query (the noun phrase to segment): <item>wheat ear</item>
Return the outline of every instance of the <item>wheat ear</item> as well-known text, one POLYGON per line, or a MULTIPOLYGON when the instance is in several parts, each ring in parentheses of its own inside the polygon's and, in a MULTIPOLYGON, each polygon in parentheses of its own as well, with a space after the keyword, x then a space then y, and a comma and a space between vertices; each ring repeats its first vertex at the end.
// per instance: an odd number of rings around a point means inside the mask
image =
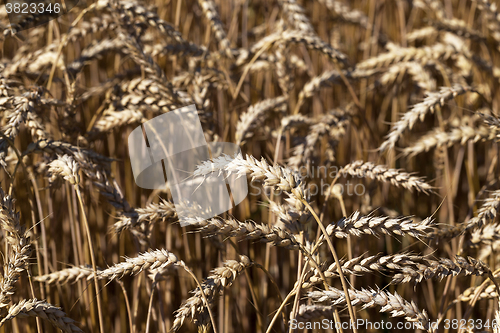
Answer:
MULTIPOLYGON (((171 266, 176 265, 183 268, 185 267, 185 263, 172 253, 164 249, 158 249, 156 250, 152 250, 140 254, 136 257, 128 258, 124 261, 108 268, 98 271, 96 275, 98 279, 106 279, 110 280, 119 279, 126 275, 134 275, 146 270, 160 268, 162 269, 171 266)), ((92 279, 95 275, 89 275, 87 279, 92 279)))
POLYGON ((485 200, 483 204, 478 210, 477 215, 469 220, 465 225, 465 230, 469 231, 480 227, 488 220, 492 220, 496 217, 498 209, 500 208, 500 190, 496 190, 485 200))
POLYGON ((60 307, 54 306, 44 301, 33 299, 28 300, 24 300, 10 307, 7 315, 0 321, 0 327, 4 325, 8 321, 14 318, 36 317, 47 320, 65 333, 75 333, 79 332, 83 333, 83 331, 74 324, 76 322, 72 319, 67 317, 60 307))
POLYGON ((135 214, 124 214, 118 217, 118 221, 111 228, 112 231, 119 234, 125 230, 137 227, 138 225, 145 224, 151 225, 159 221, 163 221, 170 220, 174 221, 177 219, 177 215, 174 204, 162 198, 159 203, 152 203, 144 208, 135 208, 135 214))
MULTIPOLYGON (((392 317, 404 316, 407 321, 420 323, 422 328, 430 331, 429 318, 425 310, 421 312, 414 302, 409 302, 396 293, 393 294, 387 291, 375 290, 370 288, 358 290, 349 288, 349 292, 353 305, 359 304, 363 304, 362 309, 377 306, 382 307, 380 312, 390 312, 392 317)), ((344 292, 338 289, 332 287, 328 290, 308 292, 308 298, 316 302, 323 302, 327 301, 336 306, 340 306, 345 305, 345 296, 344 292)))
POLYGON ((0 309, 9 305, 10 297, 14 292, 16 282, 19 280, 21 273, 27 269, 29 258, 32 252, 32 247, 31 242, 24 228, 20 223, 20 214, 15 212, 14 207, 14 201, 10 196, 5 194, 0 187, 0 225, 4 231, 7 243, 12 247, 7 264, 4 268, 3 277, 0 286, 0 309))
POLYGON ((411 191, 413 189, 426 194, 431 193, 433 188, 428 184, 424 182, 422 177, 417 177, 398 169, 391 169, 382 165, 376 165, 371 162, 356 161, 342 167, 339 171, 337 177, 339 177, 343 174, 348 174, 360 178, 369 178, 383 182, 388 182, 397 187, 402 187, 411 191))
POLYGON ((201 7, 204 14, 209 21, 212 30, 216 38, 219 43, 220 50, 224 52, 229 58, 232 58, 232 53, 230 49, 230 43, 228 39, 227 40, 227 35, 224 29, 218 13, 216 7, 215 2, 211 0, 198 0, 198 2, 201 7))
POLYGON ((286 16, 287 20, 295 29, 303 31, 309 33, 314 34, 314 30, 309 20, 305 14, 304 8, 298 4, 296 0, 279 0, 279 3, 283 10, 285 16, 286 16))
POLYGON ((442 87, 439 92, 429 92, 423 102, 415 105, 407 112, 403 116, 393 127, 391 131, 388 135, 386 141, 383 142, 379 148, 380 151, 385 151, 393 148, 398 140, 406 129, 411 129, 417 120, 423 121, 426 114, 430 112, 433 113, 437 107, 441 107, 445 105, 446 102, 458 96, 466 93, 476 91, 472 88, 467 86, 456 85, 452 87, 442 87))
POLYGON ((445 146, 450 147, 457 142, 463 145, 468 142, 489 141, 497 138, 498 132, 485 126, 482 126, 477 128, 469 126, 463 126, 454 128, 447 132, 438 128, 433 130, 419 139, 418 141, 409 147, 404 148, 402 155, 411 157, 439 146, 445 146))
POLYGON ((236 143, 239 145, 245 140, 251 137, 254 134, 250 132, 256 127, 264 120, 268 113, 268 112, 284 106, 286 107, 285 103, 289 97, 286 96, 281 96, 279 97, 267 99, 255 104, 250 106, 247 111, 241 115, 239 120, 236 126, 236 135, 235 133, 236 143))
POLYGON ((211 307, 216 295, 220 294, 224 288, 231 285, 239 274, 253 265, 252 261, 247 257, 242 254, 237 262, 237 260, 227 260, 222 267, 215 268, 212 273, 201 285, 202 289, 198 288, 192 292, 194 295, 185 301, 178 310, 176 310, 174 322, 171 329, 173 331, 177 331, 183 324, 187 318, 191 318, 197 326, 206 326, 208 319, 206 308, 201 297, 201 294, 205 294, 208 300, 208 307, 211 307))
MULTIPOLYGON (((41 282, 49 284, 58 284, 60 285, 72 283, 85 279, 88 277, 93 275, 93 271, 91 266, 75 266, 51 273, 45 275, 37 276, 33 278, 34 281, 41 282)), ((97 269, 97 273, 101 271, 100 269, 97 269)))

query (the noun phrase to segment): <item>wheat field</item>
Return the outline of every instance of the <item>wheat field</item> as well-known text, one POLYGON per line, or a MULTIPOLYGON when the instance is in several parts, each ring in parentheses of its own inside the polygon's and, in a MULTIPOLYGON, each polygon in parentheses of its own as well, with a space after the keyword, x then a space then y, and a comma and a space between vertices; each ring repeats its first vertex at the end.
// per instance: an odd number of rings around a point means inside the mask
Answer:
POLYGON ((215 332, 500 332, 499 288, 500 268, 500 162, 499 157, 500 121, 500 10, 491 0, 280 0, 272 1, 218 0, 82 0, 67 13, 55 18, 46 13, 10 23, 5 6, 0 6, 1 43, 0 86, 0 218, 3 272, 0 281, 0 332, 215 332), (195 174, 205 177, 218 173, 248 181, 248 196, 231 210, 207 220, 193 215, 190 225, 182 226, 170 189, 143 189, 135 183, 128 143, 130 132, 152 119, 188 105, 196 106, 206 142, 237 144, 242 154, 215 157, 197 167, 195 174))

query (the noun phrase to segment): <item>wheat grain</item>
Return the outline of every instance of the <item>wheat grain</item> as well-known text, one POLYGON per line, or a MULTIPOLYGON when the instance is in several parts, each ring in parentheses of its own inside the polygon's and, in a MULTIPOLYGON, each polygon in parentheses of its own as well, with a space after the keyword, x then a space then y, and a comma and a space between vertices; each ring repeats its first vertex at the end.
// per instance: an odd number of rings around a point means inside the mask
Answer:
POLYGON ((326 306, 314 304, 310 305, 301 304, 298 310, 297 315, 295 319, 299 322, 309 322, 315 319, 323 317, 328 318, 332 318, 332 314, 334 311, 334 307, 330 306, 326 306))
POLYGON ((51 180, 53 182, 55 177, 62 177, 66 180, 73 185, 77 185, 80 181, 79 173, 79 167, 75 160, 71 156, 67 155, 63 155, 52 161, 49 165, 49 173, 52 175, 51 180))
POLYGON ((224 154, 210 162, 204 162, 197 167, 192 176, 205 176, 211 173, 215 170, 220 174, 222 171, 226 172, 226 177, 234 173, 238 178, 248 174, 252 181, 259 180, 264 181, 264 187, 274 187, 286 192, 290 195, 300 199, 306 197, 306 193, 301 182, 299 174, 289 169, 278 166, 271 166, 263 159, 259 161, 253 157, 248 155, 244 158, 240 153, 233 157, 224 154))
MULTIPOLYGON (((470 275, 476 275, 480 276, 489 274, 489 269, 481 262, 470 257, 466 259, 462 257, 456 257, 455 261, 445 258, 432 259, 422 256, 416 255, 409 253, 400 253, 402 254, 386 255, 360 256, 344 262, 340 265, 344 274, 357 275, 363 275, 369 273, 373 274, 380 273, 388 275, 392 278, 391 284, 412 283, 417 284, 424 280, 435 278, 442 279, 447 276, 470 275)), ((303 281, 302 288, 309 288, 321 282, 318 271, 314 268, 309 272, 309 276, 303 281)), ((326 278, 338 276, 336 264, 333 263, 322 271, 326 278)))
POLYGON ((442 30, 451 32, 461 37, 469 38, 475 41, 480 42, 485 40, 485 38, 480 32, 470 28, 465 21, 454 18, 450 19, 441 19, 438 21, 431 21, 432 25, 438 30, 442 30))
POLYGON ((453 304, 460 302, 469 302, 473 299, 477 297, 477 300, 497 298, 498 297, 498 293, 494 284, 490 284, 479 293, 479 295, 476 295, 480 289, 479 287, 472 287, 468 288, 463 292, 454 300, 450 303, 453 304))
POLYGON ((396 80, 401 79, 407 73, 411 76, 413 80, 419 88, 425 91, 433 91, 436 84, 429 72, 419 63, 412 61, 408 61, 410 62, 405 62, 393 64, 388 68, 387 72, 383 73, 378 80, 380 86, 387 87, 391 87, 396 84, 396 80))
POLYGON ((297 146, 293 150, 293 156, 288 161, 288 166, 293 169, 298 169, 302 163, 306 162, 309 170, 310 164, 313 157, 314 150, 316 145, 323 137, 327 136, 330 143, 337 142, 342 138, 346 131, 346 128, 350 120, 348 117, 338 117, 331 113, 330 113, 317 120, 315 124, 311 126, 308 133, 305 138, 305 142, 297 146))
POLYGON ((432 39, 436 37, 438 33, 435 27, 431 26, 426 26, 408 33, 405 36, 408 42, 413 42, 428 38, 432 39))

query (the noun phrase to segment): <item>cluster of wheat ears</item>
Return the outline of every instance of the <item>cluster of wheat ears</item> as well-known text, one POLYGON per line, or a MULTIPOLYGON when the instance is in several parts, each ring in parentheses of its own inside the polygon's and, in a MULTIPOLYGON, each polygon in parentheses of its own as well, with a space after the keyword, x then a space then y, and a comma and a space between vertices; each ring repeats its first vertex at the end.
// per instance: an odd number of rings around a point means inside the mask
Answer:
MULTIPOLYGON (((496 217, 500 204, 499 116, 500 50, 500 10, 491 0, 318 0, 314 1, 220 0, 99 0, 92 3, 81 0, 70 12, 38 26, 42 13, 10 25, 4 5, 0 10, 2 52, 0 66, 0 219, 3 268, 0 283, 0 332, 222 332, 297 332, 296 323, 367 321, 410 324, 411 331, 498 331, 494 319, 499 319, 500 225, 496 217), (217 217, 206 220, 194 217, 186 228, 180 225, 170 190, 143 190, 135 184, 126 141, 132 130, 156 116, 193 103, 197 108, 207 142, 235 142, 243 154, 216 158, 199 166, 195 173, 204 176, 215 171, 249 178, 249 193, 243 202, 217 217)), ((315 332, 377 331, 376 327, 336 326, 314 328, 315 332)))

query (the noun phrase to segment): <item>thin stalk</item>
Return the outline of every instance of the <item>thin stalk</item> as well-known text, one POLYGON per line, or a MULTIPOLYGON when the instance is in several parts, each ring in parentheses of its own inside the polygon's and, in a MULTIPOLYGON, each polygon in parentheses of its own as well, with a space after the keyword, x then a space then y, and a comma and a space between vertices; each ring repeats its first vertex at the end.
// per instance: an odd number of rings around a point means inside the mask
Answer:
MULTIPOLYGON (((296 294, 300 289, 303 280, 307 271, 306 267, 307 261, 306 263, 297 284, 281 303, 266 331, 266 333, 270 333, 271 330, 275 322, 286 304, 290 298, 296 294)), ((318 270, 318 275, 319 273, 326 291, 329 287, 326 281, 326 277, 317 263, 314 259, 311 253, 307 252, 306 248, 301 247, 301 252, 310 260, 314 267, 318 270)))
MULTIPOLYGON (((91 256, 91 260, 93 272, 94 276, 97 276, 97 272, 95 256, 94 248, 92 240, 89 226, 85 211, 82 197, 81 192, 78 185, 74 186, 78 198, 81 209, 83 222, 86 230, 87 238, 89 245, 89 251, 91 256)), ((105 333, 104 326, 104 320, 102 316, 102 306, 99 292, 99 288, 98 279, 93 279, 95 288, 98 314, 100 333, 105 333)))
POLYGON ((130 332, 133 333, 132 329, 133 327, 132 316, 130 304, 126 289, 122 281, 118 279, 118 280, 115 281, 121 286, 122 292, 124 296, 126 308, 127 310, 129 325, 130 332))
MULTIPOLYGON (((316 213, 310 205, 305 199, 301 198, 300 200, 309 210, 315 219, 321 229, 322 233, 323 233, 336 263, 337 271, 340 277, 341 282, 345 296, 350 318, 352 322, 356 322, 356 319, 353 307, 351 303, 349 292, 345 278, 341 266, 338 256, 333 245, 332 241, 328 235, 326 230, 316 213)), ((353 326, 353 332, 357 333, 357 330, 355 326, 353 326)))
POLYGON ((149 333, 150 324, 152 309, 153 300, 157 282, 155 281, 153 281, 151 291, 150 299, 148 309, 148 313, 146 322, 146 326, 145 333, 149 333))
POLYGON ((197 286, 200 290, 203 299, 207 307, 207 309, 212 325, 214 333, 217 333, 217 328, 216 330, 215 322, 212 311, 210 307, 210 305, 207 299, 204 291, 199 281, 192 271, 185 265, 182 265, 183 269, 193 278, 197 285, 197 286))
MULTIPOLYGON (((302 281, 299 281, 299 282, 297 286, 297 292, 295 296, 294 302, 292 310, 291 318, 295 318, 297 314, 300 296, 301 287, 302 281)), ((305 267, 302 267, 302 262, 303 258, 302 256, 302 252, 299 252, 298 261, 297 276, 302 276, 302 271, 300 270, 304 269, 305 271, 305 267)), ((303 244, 304 236, 304 234, 302 230, 300 233, 299 240, 301 244, 303 244)), ((295 330, 296 329, 293 330, 290 328, 289 332, 294 332, 295 330)))

